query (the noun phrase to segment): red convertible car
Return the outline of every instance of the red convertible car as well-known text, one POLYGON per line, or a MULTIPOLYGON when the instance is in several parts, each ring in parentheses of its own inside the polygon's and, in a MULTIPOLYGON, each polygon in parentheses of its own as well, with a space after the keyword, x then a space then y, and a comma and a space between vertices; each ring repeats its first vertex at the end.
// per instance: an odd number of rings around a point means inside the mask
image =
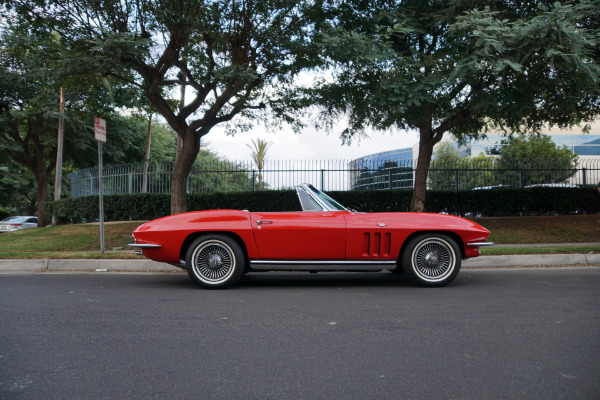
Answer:
POLYGON ((147 258, 176 265, 187 270, 190 278, 204 288, 223 288, 233 286, 246 271, 373 271, 388 270, 399 273, 405 273, 415 282, 424 286, 443 286, 451 282, 459 272, 462 259, 479 256, 479 247, 494 244, 486 241, 490 232, 474 222, 456 216, 422 213, 363 213, 348 209, 311 185, 303 184, 296 188, 303 212, 254 212, 234 210, 216 210, 191 212, 169 216, 148 222, 138 227, 133 233, 135 243, 129 245, 140 249, 147 258))

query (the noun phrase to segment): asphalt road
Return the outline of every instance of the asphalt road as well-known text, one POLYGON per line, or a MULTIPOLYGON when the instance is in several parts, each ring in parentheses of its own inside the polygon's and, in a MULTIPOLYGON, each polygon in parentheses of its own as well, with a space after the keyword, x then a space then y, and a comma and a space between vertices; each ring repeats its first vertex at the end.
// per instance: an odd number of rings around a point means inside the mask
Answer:
POLYGON ((431 289, 413 287, 402 277, 384 273, 364 274, 248 274, 234 289, 222 291, 198 290, 184 274, 40 274, 0 277, 0 399, 470 399, 600 399, 600 268, 464 270, 450 287, 431 289))

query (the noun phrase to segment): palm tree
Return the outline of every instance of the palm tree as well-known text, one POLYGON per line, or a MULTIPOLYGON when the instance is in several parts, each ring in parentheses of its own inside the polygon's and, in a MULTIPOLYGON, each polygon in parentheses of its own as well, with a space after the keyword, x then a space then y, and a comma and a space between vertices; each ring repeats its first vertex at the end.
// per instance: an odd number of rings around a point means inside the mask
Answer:
POLYGON ((272 143, 261 139, 257 139, 256 141, 252 140, 252 145, 254 146, 247 145, 252 151, 251 155, 253 159, 257 166, 259 173, 258 177, 259 183, 258 187, 261 192, 263 188, 262 176, 262 172, 267 152, 272 143))

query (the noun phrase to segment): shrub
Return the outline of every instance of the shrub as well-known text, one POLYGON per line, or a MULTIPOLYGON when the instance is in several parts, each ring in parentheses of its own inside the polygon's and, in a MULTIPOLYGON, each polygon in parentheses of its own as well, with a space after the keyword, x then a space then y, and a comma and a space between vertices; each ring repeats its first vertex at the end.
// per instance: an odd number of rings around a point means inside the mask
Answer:
MULTIPOLYGON (((548 187, 526 188, 498 188, 486 190, 454 191, 431 191, 427 193, 426 212, 443 212, 460 215, 479 214, 494 216, 555 213, 563 214, 574 213, 600 213, 600 197, 595 186, 577 188, 548 187)), ((189 194, 187 200, 188 210, 229 209, 256 211, 299 211, 301 207, 294 190, 269 190, 267 191, 203 194, 189 194)), ((165 194, 104 195, 105 221, 128 220, 151 220, 170 214, 170 196, 165 194)), ((338 191, 328 192, 332 197, 347 207, 365 212, 385 212, 408 211, 412 195, 412 190, 385 190, 381 191, 338 191)), ((94 221, 99 219, 98 196, 69 198, 47 203, 47 215, 56 215, 61 223, 94 221)))

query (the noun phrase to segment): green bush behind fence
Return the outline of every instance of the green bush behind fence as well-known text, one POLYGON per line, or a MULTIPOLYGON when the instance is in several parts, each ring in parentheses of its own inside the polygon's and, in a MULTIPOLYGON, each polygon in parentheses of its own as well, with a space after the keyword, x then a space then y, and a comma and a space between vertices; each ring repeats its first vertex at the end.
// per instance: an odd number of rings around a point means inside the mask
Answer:
MULTIPOLYGON (((486 190, 456 191, 431 191, 427 193, 426 212, 443 213, 471 216, 485 215, 492 216, 527 215, 541 215, 549 213, 567 214, 572 213, 600 213, 600 195, 595 186, 575 188, 549 187, 525 188, 502 188, 486 190)), ((300 206, 294 189, 274 191, 203 194, 189 194, 187 200, 188 210, 231 209, 257 211, 300 211, 300 206)), ((166 194, 126 194, 104 196, 105 221, 136 220, 150 220, 165 216, 170 214, 170 196, 166 194)), ((412 190, 385 190, 381 191, 350 191, 328 192, 331 196, 347 207, 364 212, 385 212, 408 211, 412 195, 412 190)), ((99 219, 98 196, 85 197, 70 198, 48 203, 47 208, 48 215, 56 215, 61 223, 93 221, 99 219)))

